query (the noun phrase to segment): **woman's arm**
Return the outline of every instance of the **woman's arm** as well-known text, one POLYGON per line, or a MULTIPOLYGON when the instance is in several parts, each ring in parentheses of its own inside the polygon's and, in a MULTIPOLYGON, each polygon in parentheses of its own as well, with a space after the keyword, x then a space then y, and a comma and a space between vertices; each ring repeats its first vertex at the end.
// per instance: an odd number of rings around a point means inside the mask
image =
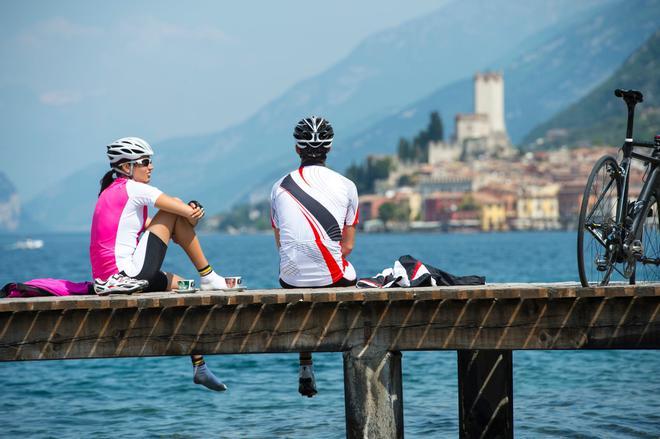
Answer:
POLYGON ((192 226, 196 226, 198 222, 204 215, 204 209, 199 207, 194 208, 182 201, 181 199, 173 197, 163 193, 156 199, 155 206, 157 208, 186 218, 192 226))
POLYGON ((350 254, 354 247, 356 230, 356 226, 350 226, 346 225, 342 232, 342 239, 340 243, 341 245, 342 256, 346 257, 350 254))

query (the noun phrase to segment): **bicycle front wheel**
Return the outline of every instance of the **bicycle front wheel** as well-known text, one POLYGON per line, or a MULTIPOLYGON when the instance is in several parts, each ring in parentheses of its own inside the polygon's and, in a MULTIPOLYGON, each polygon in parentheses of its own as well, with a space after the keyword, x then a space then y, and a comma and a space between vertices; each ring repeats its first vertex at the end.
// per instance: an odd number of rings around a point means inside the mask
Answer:
POLYGON ((622 280, 623 269, 621 262, 617 262, 618 258, 618 250, 616 242, 611 239, 618 227, 616 223, 616 215, 622 183, 622 179, 616 159, 611 156, 604 156, 598 160, 591 172, 584 191, 578 222, 578 231, 577 254, 579 275, 582 286, 606 285, 613 279, 622 280))
POLYGON ((660 282, 660 216, 657 195, 652 195, 645 209, 641 240, 643 247, 643 256, 637 261, 635 269, 635 283, 639 284, 644 283, 660 282))

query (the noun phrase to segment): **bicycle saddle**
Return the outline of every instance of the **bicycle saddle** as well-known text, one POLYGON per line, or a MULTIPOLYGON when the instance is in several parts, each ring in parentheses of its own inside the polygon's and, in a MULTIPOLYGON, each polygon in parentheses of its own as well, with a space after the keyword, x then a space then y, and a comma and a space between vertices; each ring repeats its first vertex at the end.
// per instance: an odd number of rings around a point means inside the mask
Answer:
POLYGON ((640 91, 634 90, 628 90, 616 89, 614 92, 615 96, 623 98, 626 102, 631 101, 635 103, 639 103, 643 102, 643 95, 640 91))

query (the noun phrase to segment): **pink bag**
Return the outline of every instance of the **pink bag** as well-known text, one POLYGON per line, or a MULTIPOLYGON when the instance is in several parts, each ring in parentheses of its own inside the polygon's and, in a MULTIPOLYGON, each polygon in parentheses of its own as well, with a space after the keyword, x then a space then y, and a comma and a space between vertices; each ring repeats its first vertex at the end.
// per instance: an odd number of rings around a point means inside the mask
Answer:
POLYGON ((43 279, 35 279, 22 283, 9 283, 4 286, 0 292, 0 297, 27 297, 50 296, 85 295, 94 293, 92 282, 74 282, 67 280, 59 279, 45 278, 43 279))

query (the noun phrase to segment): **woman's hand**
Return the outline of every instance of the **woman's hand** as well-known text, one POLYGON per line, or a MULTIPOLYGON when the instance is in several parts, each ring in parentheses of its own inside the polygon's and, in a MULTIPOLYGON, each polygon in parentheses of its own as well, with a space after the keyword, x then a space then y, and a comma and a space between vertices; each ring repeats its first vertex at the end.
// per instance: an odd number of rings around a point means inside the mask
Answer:
POLYGON ((155 202, 155 207, 174 214, 184 217, 193 227, 197 225, 198 221, 204 216, 204 209, 202 205, 194 200, 187 204, 180 199, 162 193, 155 202), (194 207, 190 204, 194 202, 194 207))
POLYGON ((199 221, 205 214, 204 208, 200 203, 195 200, 188 202, 188 204, 193 210, 188 220, 194 228, 199 221))

